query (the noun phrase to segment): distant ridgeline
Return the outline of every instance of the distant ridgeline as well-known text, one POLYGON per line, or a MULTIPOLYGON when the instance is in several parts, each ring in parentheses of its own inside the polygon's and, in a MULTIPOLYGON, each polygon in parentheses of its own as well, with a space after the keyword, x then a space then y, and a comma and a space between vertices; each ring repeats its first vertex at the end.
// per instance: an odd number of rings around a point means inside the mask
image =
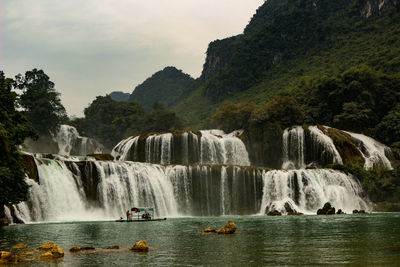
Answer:
POLYGON ((281 0, 267 0, 258 10, 244 30, 243 34, 211 42, 208 48, 206 58, 201 76, 193 83, 191 78, 181 73, 181 79, 176 70, 167 68, 155 74, 135 89, 130 99, 143 105, 149 110, 154 102, 160 102, 172 109, 185 119, 188 126, 204 129, 208 119, 223 100, 237 102, 249 101, 255 103, 262 103, 274 95, 287 89, 296 79, 304 76, 319 77, 324 75, 331 76, 360 64, 365 64, 375 70, 388 74, 398 74, 400 70, 400 2, 392 0, 358 0, 354 1, 342 0, 335 1, 325 0, 301 0, 297 1, 281 0), (163 77, 173 75, 174 79, 163 77))
POLYGON ((26 162, 31 162, 27 182, 30 186, 29 201, 5 208, 10 219, 23 222, 107 219, 119 218, 129 206, 148 206, 155 207, 157 216, 201 216, 255 214, 264 214, 275 209, 285 214, 299 212, 313 215, 326 201, 350 214, 354 208, 370 210, 374 207, 366 195, 360 181, 351 174, 341 170, 329 169, 320 169, 321 166, 332 166, 349 161, 358 161, 367 169, 384 167, 388 170, 392 168, 393 155, 389 148, 366 136, 322 126, 314 126, 304 127, 296 126, 286 129, 277 140, 269 140, 277 146, 266 149, 256 144, 259 149, 252 149, 253 145, 244 131, 237 131, 227 134, 219 130, 209 130, 193 132, 149 134, 128 138, 122 141, 114 148, 112 153, 116 159, 111 161, 97 161, 92 158, 80 158, 43 155, 24 156, 26 162), (278 168, 273 170, 267 167, 278 168))
POLYGON ((155 103, 163 104, 166 108, 170 108, 177 104, 180 101, 188 96, 195 88, 195 83, 193 78, 174 67, 167 67, 162 70, 154 74, 149 78, 145 80, 142 84, 138 85, 130 95, 122 92, 111 92, 110 97, 116 101, 128 101, 140 104, 146 112, 150 112, 152 110, 155 103))

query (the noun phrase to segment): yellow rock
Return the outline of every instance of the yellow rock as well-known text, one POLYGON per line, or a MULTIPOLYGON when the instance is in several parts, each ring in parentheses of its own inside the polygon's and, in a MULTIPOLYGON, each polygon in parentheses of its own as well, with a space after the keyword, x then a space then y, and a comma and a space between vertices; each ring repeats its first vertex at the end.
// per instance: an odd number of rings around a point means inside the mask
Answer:
POLYGON ((27 245, 23 244, 24 243, 20 243, 15 245, 11 248, 18 249, 22 249, 27 248, 27 245))
POLYGON ((237 228, 236 224, 232 221, 228 221, 228 224, 227 224, 218 231, 216 232, 219 234, 231 234, 235 233, 235 232, 237 228))
POLYGON ((44 244, 39 247, 39 251, 40 250, 48 251, 40 256, 43 257, 51 257, 49 256, 51 255, 47 253, 50 252, 52 256, 51 256, 52 258, 56 258, 63 257, 64 255, 64 253, 61 247, 60 247, 54 242, 49 242, 44 244))
POLYGON ((209 228, 204 229, 204 232, 210 233, 211 232, 216 232, 216 230, 211 227, 207 227, 209 228))
POLYGON ((0 254, 0 263, 16 263, 20 260, 19 259, 16 255, 12 255, 12 253, 10 252, 5 251, 1 251, 0 254))
POLYGON ((137 242, 136 242, 134 246, 130 249, 136 251, 147 252, 149 249, 149 247, 146 241, 142 240, 141 240, 137 242))

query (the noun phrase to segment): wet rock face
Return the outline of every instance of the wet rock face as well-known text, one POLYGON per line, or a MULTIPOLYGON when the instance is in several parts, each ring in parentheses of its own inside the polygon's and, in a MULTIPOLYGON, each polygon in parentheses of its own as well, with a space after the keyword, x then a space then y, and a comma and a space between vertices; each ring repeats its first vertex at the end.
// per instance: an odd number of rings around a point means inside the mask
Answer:
POLYGON ((281 216, 282 215, 281 212, 280 212, 276 210, 273 210, 269 212, 268 211, 267 216, 281 216))
POLYGON ((15 245, 11 248, 16 249, 23 249, 27 248, 27 245, 23 244, 24 243, 20 243, 15 245))
POLYGON ((237 228, 236 224, 232 221, 229 221, 228 224, 227 224, 218 231, 216 232, 219 234, 234 234, 237 228))
POLYGON ((325 203, 323 208, 318 210, 317 213, 317 215, 334 215, 336 210, 335 210, 334 206, 333 208, 329 202, 328 202, 326 203, 325 203))
POLYGON ((137 242, 136 242, 134 246, 130 249, 133 251, 143 252, 147 252, 149 249, 149 247, 146 241, 142 240, 141 240, 137 242))

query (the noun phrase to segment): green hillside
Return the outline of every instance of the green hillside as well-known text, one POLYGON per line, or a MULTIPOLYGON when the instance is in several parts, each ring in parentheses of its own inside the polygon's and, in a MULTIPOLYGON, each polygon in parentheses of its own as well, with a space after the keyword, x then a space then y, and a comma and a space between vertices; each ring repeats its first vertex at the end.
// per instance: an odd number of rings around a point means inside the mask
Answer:
POLYGON ((147 79, 141 84, 136 87, 130 96, 129 101, 141 104, 145 111, 149 112, 152 110, 155 103, 162 103, 166 108, 170 108, 180 101, 185 98, 193 91, 195 82, 193 78, 174 67, 166 67, 161 71, 157 72, 147 79))
POLYGON ((198 80, 199 86, 186 98, 174 106, 173 110, 185 119, 187 125, 194 127, 208 127, 208 120, 220 103, 227 99, 236 102, 249 101, 255 103, 263 103, 279 92, 287 90, 302 77, 309 76, 317 78, 323 76, 334 76, 352 67, 362 64, 368 65, 371 69, 392 75, 398 75, 400 68, 400 3, 395 1, 375 1, 357 0, 353 1, 305 0, 292 1, 286 0, 269 0, 259 8, 241 35, 210 43, 202 74, 198 80))

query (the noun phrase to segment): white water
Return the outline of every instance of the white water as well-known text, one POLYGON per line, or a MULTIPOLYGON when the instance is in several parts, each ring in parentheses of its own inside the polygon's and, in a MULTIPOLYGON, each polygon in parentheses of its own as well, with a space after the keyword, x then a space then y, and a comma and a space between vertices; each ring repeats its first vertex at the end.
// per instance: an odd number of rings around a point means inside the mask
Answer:
POLYGON ((285 129, 283 135, 282 158, 282 169, 288 170, 291 169, 300 169, 305 168, 304 149, 304 145, 305 141, 304 130, 302 126, 296 126, 290 129, 289 128, 285 129))
MULTIPOLYGON (((202 164, 220 164, 246 166, 250 166, 250 160, 245 145, 238 137, 243 131, 237 131, 227 134, 220 130, 205 130, 201 132, 200 142, 199 143, 197 135, 191 132, 186 132, 181 135, 182 140, 180 149, 182 155, 180 164, 189 164, 189 158, 191 154, 196 156, 199 160, 193 163, 202 164), (193 144, 189 146, 189 137, 193 140, 193 144)), ((173 150, 174 136, 169 132, 164 134, 154 134, 147 137, 145 147, 145 161, 149 163, 171 164, 173 160, 173 150)), ((112 151, 112 155, 121 161, 132 160, 137 161, 138 137, 129 137, 116 145, 112 151), (133 158, 130 154, 133 148, 134 154, 133 158)))
POLYGON ((323 150, 321 153, 321 157, 328 156, 333 156, 333 162, 331 163, 343 164, 343 161, 332 140, 329 136, 325 134, 316 126, 309 126, 311 140, 312 140, 313 144, 317 144, 323 148, 323 150))
POLYGON ((346 132, 352 137, 365 160, 365 165, 363 166, 367 169, 371 169, 376 167, 383 166, 392 170, 392 166, 389 159, 387 158, 386 153, 390 153, 390 148, 379 142, 367 136, 360 134, 350 132, 346 132))
POLYGON ((201 131, 201 135, 202 134, 200 143, 201 143, 200 149, 201 157, 201 164, 223 164, 230 165, 249 166, 250 162, 248 154, 246 148, 244 144, 237 136, 239 136, 241 132, 239 131, 235 131, 229 134, 225 134, 222 130, 205 130, 201 131))
POLYGON ((15 206, 17 216, 26 222, 49 221, 77 221, 115 219, 124 215, 126 210, 135 206, 155 208, 157 217, 166 217, 201 215, 221 215, 250 214, 264 211, 272 208, 282 210, 287 201, 297 212, 314 213, 328 200, 337 208, 350 212, 354 209, 369 209, 362 197, 362 189, 353 177, 337 171, 327 170, 263 171, 238 167, 220 167, 214 168, 207 166, 166 166, 146 163, 128 162, 86 162, 93 165, 95 170, 90 172, 91 177, 84 176, 80 171, 76 162, 37 159, 40 185, 30 179, 26 180, 30 187, 29 200, 15 206), (86 195, 84 188, 91 181, 95 181, 95 196, 86 195), (299 179, 293 178, 296 173, 299 179))
POLYGON ((286 213, 284 206, 286 202, 297 211, 307 214, 314 214, 318 209, 323 207, 324 203, 329 202, 337 209, 342 209, 345 213, 350 213, 355 209, 364 209, 369 210, 369 206, 365 200, 361 197, 362 193, 361 185, 351 175, 347 175, 341 172, 328 169, 318 169, 314 170, 302 170, 284 171, 276 170, 263 173, 263 197, 260 212, 260 214, 264 214, 266 210, 270 211, 274 209, 286 213), (297 181, 295 178, 297 174, 297 181))
POLYGON ((81 137, 75 127, 68 125, 61 125, 59 130, 55 136, 54 135, 54 140, 57 144, 59 148, 58 154, 63 155, 70 155, 74 151, 78 156, 83 155, 95 153, 102 153, 103 149, 102 145, 101 145, 93 139, 85 137, 81 137))

